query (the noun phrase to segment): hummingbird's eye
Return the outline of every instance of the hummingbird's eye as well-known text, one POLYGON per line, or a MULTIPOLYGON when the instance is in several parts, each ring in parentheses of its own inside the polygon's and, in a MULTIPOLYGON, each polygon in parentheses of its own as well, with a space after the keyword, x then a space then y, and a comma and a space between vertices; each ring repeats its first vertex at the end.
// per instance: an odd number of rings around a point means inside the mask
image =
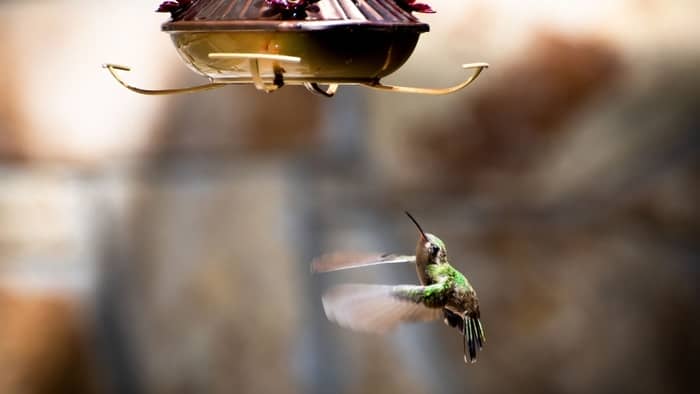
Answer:
POLYGON ((434 257, 437 256, 438 252, 439 252, 439 248, 437 245, 433 244, 431 244, 429 248, 429 251, 430 255, 434 257))

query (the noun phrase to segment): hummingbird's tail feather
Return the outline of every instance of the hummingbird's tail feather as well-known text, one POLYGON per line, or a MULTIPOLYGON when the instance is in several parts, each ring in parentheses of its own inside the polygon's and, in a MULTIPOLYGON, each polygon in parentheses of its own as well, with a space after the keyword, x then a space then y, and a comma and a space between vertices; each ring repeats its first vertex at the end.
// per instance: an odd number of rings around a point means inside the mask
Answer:
MULTIPOLYGON (((472 363, 476 362, 477 356, 476 352, 476 348, 474 340, 474 336, 472 319, 467 317, 465 324, 465 328, 466 332, 464 336, 465 344, 468 350, 469 362, 472 363)), ((465 351, 465 364, 467 361, 467 354, 465 351)))
POLYGON ((344 327, 359 331, 382 333, 393 328, 401 322, 412 322, 433 320, 440 316, 441 310, 436 308, 429 308, 421 304, 414 303, 401 298, 396 295, 394 286, 353 284, 344 284, 332 288, 322 296, 323 307, 328 319, 344 327))
MULTIPOLYGON (((469 360, 467 356, 468 354, 468 349, 471 350, 468 346, 468 338, 467 329, 466 318, 462 326, 463 342, 463 346, 464 362, 469 364, 469 360)), ((471 356, 470 352, 468 356, 471 356)))
POLYGON ((480 349, 484 347, 483 346, 486 342, 485 334, 484 333, 482 324, 479 318, 477 318, 475 323, 477 324, 475 326, 477 330, 477 337, 480 349))
POLYGON ((473 363, 477 361, 477 350, 481 350, 485 341, 485 337, 483 333, 483 329, 479 318, 469 316, 465 314, 463 327, 464 343, 464 357, 465 363, 473 363))

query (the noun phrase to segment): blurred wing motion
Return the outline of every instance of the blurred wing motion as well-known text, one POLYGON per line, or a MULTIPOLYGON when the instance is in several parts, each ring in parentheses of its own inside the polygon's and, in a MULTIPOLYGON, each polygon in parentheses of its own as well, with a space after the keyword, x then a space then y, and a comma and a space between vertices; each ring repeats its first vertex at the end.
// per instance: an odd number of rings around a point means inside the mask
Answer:
POLYGON ((382 264, 405 263, 415 263, 415 256, 409 256, 390 254, 374 254, 347 252, 338 252, 324 255, 315 259, 311 264, 312 272, 320 273, 367 266, 382 264))
POLYGON ((401 290, 394 286, 380 285, 346 284, 331 288, 322 298, 324 310, 329 320, 333 321, 340 325, 354 330, 380 333, 391 329, 403 322, 414 322, 434 320, 440 317, 442 313, 442 308, 429 308, 422 304, 408 300, 403 295, 407 286, 400 286, 401 290))

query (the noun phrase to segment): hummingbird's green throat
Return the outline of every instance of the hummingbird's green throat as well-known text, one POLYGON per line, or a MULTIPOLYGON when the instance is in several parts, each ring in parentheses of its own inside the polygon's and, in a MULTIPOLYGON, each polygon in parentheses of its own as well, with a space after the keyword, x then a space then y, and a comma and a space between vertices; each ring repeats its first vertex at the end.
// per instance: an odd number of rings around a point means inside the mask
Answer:
POLYGON ((431 321, 441 317, 448 326, 456 328, 463 336, 464 358, 465 362, 476 362, 477 350, 481 349, 485 343, 485 337, 480 318, 479 302, 475 291, 465 276, 449 264, 445 243, 434 235, 425 232, 411 213, 405 212, 418 229, 420 237, 417 243, 415 256, 406 255, 342 252, 323 255, 312 262, 312 272, 326 272, 373 265, 395 263, 415 263, 420 285, 389 285, 347 284, 336 286, 325 293, 322 299, 325 312, 328 318, 342 326, 361 331, 384 332, 403 322, 431 321))

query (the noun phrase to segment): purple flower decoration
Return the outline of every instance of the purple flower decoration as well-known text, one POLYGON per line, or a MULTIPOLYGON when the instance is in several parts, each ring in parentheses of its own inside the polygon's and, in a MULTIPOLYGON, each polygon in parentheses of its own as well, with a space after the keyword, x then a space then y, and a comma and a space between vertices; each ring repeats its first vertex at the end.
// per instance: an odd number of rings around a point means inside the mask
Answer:
POLYGON ((321 0, 265 0, 264 2, 268 8, 261 14, 265 17, 277 16, 278 14, 283 19, 291 19, 302 20, 307 18, 309 12, 312 13, 316 13, 320 11, 320 9, 316 3, 321 0))
POLYGON ((161 3, 156 12, 170 12, 173 18, 185 11, 193 4, 193 0, 176 0, 174 1, 165 1, 161 3))
POLYGON ((404 10, 408 12, 431 13, 436 13, 428 4, 422 3, 417 3, 416 0, 395 0, 398 6, 404 10))

